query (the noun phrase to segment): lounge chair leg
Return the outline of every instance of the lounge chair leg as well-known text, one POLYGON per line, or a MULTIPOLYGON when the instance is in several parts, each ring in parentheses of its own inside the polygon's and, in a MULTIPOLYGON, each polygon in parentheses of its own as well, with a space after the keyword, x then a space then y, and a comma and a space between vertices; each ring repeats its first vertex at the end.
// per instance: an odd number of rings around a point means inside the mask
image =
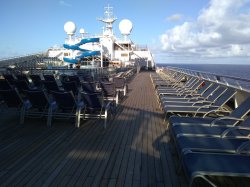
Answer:
POLYGON ((104 127, 106 130, 106 126, 108 114, 107 110, 105 110, 105 113, 104 117, 105 115, 104 127))
POLYGON ((181 170, 182 168, 181 163, 177 163, 177 170, 176 171, 177 175, 180 175, 181 174, 181 170))
POLYGON ((119 101, 119 97, 118 96, 119 94, 117 92, 116 97, 116 105, 118 105, 119 101))
POLYGON ((75 125, 78 129, 80 126, 80 113, 81 109, 79 107, 76 111, 76 121, 75 125))
POLYGON ((52 119, 52 107, 50 107, 48 111, 47 125, 49 127, 51 127, 52 119))
POLYGON ((23 107, 21 108, 20 117, 20 123, 21 125, 24 124, 25 112, 25 107, 23 107))
POLYGON ((124 96, 126 96, 126 93, 127 89, 125 84, 124 89, 124 96))

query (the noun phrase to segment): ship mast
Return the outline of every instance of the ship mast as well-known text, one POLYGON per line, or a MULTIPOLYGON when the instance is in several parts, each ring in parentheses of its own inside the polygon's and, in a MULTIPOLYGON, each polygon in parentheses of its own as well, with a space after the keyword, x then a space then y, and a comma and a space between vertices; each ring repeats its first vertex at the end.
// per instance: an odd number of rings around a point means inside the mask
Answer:
POLYGON ((106 7, 104 7, 104 17, 102 18, 98 18, 98 20, 103 22, 104 24, 105 22, 105 27, 103 33, 105 35, 107 35, 112 36, 113 34, 113 24, 117 18, 115 16, 114 18, 113 11, 113 7, 110 7, 109 5, 106 7))

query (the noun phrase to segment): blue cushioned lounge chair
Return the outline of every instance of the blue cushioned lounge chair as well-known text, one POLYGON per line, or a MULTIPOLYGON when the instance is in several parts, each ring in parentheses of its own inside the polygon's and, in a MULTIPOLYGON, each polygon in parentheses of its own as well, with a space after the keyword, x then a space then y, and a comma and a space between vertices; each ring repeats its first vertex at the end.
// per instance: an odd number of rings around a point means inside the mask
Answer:
MULTIPOLYGON (((49 122, 51 122, 52 118, 75 118, 75 126, 78 127, 80 126, 80 120, 81 114, 83 107, 83 102, 81 101, 77 101, 74 96, 72 92, 63 91, 61 92, 51 91, 51 93, 57 104, 57 110, 52 113, 49 117, 49 122)), ((51 126, 51 124, 48 125, 51 126)))
POLYGON ((99 92, 91 93, 81 92, 81 94, 84 104, 83 117, 84 119, 91 118, 97 118, 104 119, 104 128, 106 128, 108 116, 109 113, 113 114, 114 108, 114 102, 110 101, 106 101, 105 103, 103 93, 99 92))

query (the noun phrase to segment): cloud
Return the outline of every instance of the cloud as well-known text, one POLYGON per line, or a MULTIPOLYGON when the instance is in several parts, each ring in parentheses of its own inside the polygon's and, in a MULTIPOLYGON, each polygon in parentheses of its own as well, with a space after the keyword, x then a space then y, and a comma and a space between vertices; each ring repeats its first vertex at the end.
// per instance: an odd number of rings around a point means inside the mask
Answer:
POLYGON ((61 6, 69 7, 73 6, 72 5, 62 0, 60 0, 59 3, 61 6))
POLYGON ((180 21, 183 17, 183 15, 179 14, 176 14, 172 15, 166 18, 167 21, 180 21))
POLYGON ((161 51, 173 56, 220 57, 233 57, 237 56, 246 57, 250 57, 250 11, 249 6, 250 0, 229 0, 225 1, 217 0, 211 0, 208 6, 202 9, 198 17, 192 22, 186 22, 171 29, 167 30, 164 34, 160 35, 161 51))

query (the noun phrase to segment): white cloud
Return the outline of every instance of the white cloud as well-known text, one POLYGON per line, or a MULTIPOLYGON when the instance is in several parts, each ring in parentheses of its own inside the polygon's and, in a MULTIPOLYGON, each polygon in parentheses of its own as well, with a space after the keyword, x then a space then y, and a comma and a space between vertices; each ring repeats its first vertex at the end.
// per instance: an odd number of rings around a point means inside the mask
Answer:
POLYGON ((228 0, 224 1, 220 0, 211 0, 208 6, 200 11, 200 14, 194 22, 186 22, 171 29, 166 31, 165 33, 160 36, 161 48, 162 51, 175 56, 188 56, 211 57, 220 57, 249 56, 250 52, 250 11, 249 6, 250 0, 228 0))
POLYGON ((61 6, 71 7, 72 5, 62 0, 60 0, 59 3, 61 6))
POLYGON ((172 15, 166 18, 167 21, 180 21, 183 17, 183 15, 179 14, 176 14, 172 15))

